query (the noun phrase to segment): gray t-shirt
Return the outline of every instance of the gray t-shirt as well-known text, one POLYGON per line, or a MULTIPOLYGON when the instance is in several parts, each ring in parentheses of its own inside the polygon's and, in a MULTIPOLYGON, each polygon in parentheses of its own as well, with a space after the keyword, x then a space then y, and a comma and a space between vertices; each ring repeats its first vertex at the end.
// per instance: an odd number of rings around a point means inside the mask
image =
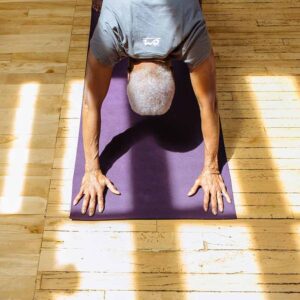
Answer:
POLYGON ((190 69, 192 69, 210 54, 211 46, 210 38, 206 27, 206 23, 200 7, 199 0, 104 0, 98 22, 90 42, 91 49, 98 60, 104 64, 113 66, 123 58, 130 57, 137 59, 180 59, 187 63, 190 69))

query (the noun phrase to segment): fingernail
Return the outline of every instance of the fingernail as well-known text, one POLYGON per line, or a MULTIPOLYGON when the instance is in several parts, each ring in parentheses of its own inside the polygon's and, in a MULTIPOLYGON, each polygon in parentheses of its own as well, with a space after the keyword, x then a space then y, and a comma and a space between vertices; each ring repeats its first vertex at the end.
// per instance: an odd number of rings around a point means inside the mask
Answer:
POLYGON ((91 212, 89 212, 89 216, 92 216, 94 214, 91 212))
POLYGON ((81 211, 82 214, 85 214, 86 211, 83 209, 81 211))
POLYGON ((216 215, 217 213, 217 211, 215 210, 213 210, 213 214, 216 215))

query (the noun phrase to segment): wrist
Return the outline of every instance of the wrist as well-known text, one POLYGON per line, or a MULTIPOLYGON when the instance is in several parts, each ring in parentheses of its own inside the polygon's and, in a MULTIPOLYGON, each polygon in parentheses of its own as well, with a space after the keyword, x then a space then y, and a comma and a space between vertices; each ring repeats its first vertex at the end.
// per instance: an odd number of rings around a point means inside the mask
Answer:
POLYGON ((206 159, 204 163, 204 168, 210 170, 217 170, 219 169, 218 164, 218 159, 216 158, 212 158, 214 159, 206 159))
POLYGON ((86 162, 85 165, 85 172, 96 171, 100 170, 101 171, 99 160, 97 159, 98 160, 86 162))
POLYGON ((215 168, 216 169, 208 168, 203 168, 202 173, 209 174, 220 174, 220 173, 219 169, 215 168))
POLYGON ((206 172, 210 173, 214 173, 219 174, 219 169, 218 162, 217 158, 213 158, 215 159, 206 160, 204 163, 203 171, 204 170, 206 172))

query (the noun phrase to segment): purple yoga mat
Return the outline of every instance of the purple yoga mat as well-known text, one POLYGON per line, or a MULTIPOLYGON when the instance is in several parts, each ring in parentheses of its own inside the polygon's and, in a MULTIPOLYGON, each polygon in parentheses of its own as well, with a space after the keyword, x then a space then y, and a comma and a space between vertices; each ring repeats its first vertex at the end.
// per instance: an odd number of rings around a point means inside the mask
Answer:
MULTIPOLYGON (((81 211, 84 195, 75 207, 72 202, 79 191, 84 171, 85 162, 82 135, 82 119, 81 119, 72 189, 71 210, 70 218, 78 220, 138 219, 236 219, 236 215, 231 182, 223 140, 222 129, 220 125, 219 166, 228 192, 232 200, 231 204, 227 203, 224 196, 224 212, 213 215, 210 207, 207 213, 203 211, 203 191, 201 187, 194 196, 188 198, 187 194, 202 169, 204 154, 204 143, 201 131, 200 111, 191 85, 187 66, 181 61, 172 61, 176 84, 176 92, 171 108, 164 116, 140 116, 131 110, 126 93, 128 59, 124 59, 115 66, 109 90, 102 106, 101 115, 102 120, 99 147, 101 171, 116 185, 122 195, 115 195, 108 188, 104 194, 105 202, 105 209, 103 213, 96 211, 94 215, 90 217, 87 212, 83 215, 81 211)), ((92 9, 90 39, 100 14, 92 9)))

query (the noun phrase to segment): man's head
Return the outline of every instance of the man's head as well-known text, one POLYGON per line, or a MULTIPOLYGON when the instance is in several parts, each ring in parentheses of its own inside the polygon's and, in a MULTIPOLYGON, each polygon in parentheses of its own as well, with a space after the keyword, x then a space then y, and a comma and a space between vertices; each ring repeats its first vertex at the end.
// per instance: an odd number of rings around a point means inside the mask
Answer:
POLYGON ((133 111, 141 115, 161 115, 166 113, 169 109, 172 103, 175 91, 175 84, 171 67, 165 63, 157 61, 143 61, 139 62, 136 62, 132 64, 129 70, 128 78, 127 93, 130 105, 133 111))

